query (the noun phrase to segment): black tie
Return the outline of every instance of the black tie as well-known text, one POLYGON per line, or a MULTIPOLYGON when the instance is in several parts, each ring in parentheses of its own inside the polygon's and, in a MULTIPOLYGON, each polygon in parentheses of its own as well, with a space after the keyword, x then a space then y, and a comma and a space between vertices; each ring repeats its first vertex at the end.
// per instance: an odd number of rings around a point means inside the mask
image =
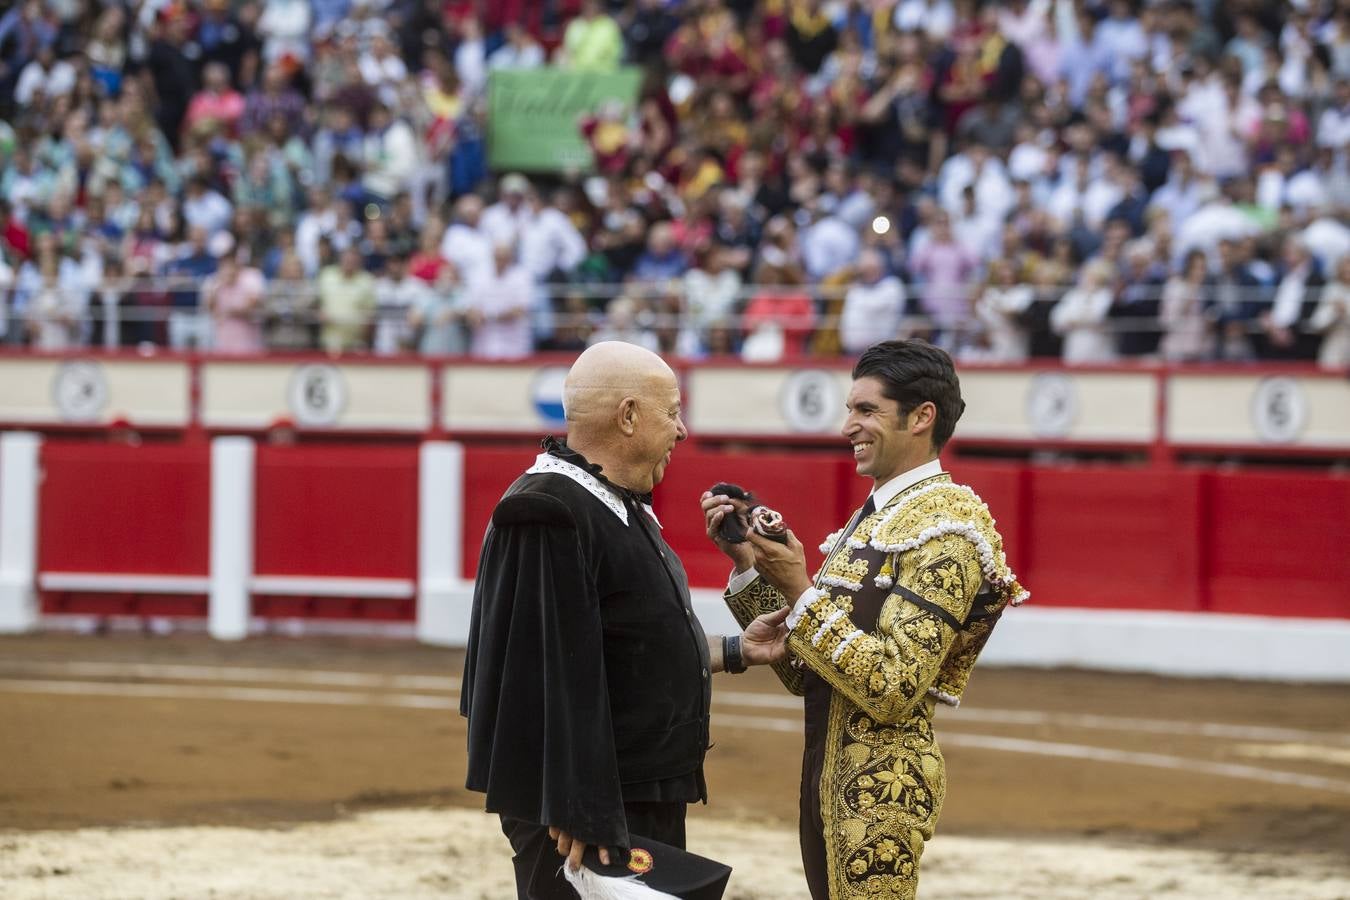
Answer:
POLYGON ((860 522, 869 515, 876 511, 876 507, 874 495, 869 495, 860 512, 857 520, 860 522))

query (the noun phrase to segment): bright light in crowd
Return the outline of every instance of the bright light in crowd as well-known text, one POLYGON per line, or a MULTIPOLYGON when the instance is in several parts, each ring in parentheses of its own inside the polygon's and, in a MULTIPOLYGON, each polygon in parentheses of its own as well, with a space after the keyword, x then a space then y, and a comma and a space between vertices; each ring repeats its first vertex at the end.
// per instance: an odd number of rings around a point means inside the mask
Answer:
POLYGON ((891 221, 885 216, 877 216, 872 222, 872 229, 876 235, 884 235, 888 233, 891 227, 891 221))
POLYGON ((381 212, 379 205, 373 202, 367 204, 364 211, 365 215, 368 220, 379 219, 381 212))

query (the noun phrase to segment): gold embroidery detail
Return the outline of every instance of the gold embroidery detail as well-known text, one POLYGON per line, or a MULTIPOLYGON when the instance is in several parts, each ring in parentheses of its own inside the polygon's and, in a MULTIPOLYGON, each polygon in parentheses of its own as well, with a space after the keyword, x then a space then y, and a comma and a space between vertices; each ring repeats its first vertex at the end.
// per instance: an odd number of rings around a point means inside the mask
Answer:
MULTIPOLYGON (((778 610, 787 604, 782 594, 761 578, 756 578, 747 587, 735 594, 724 594, 724 601, 742 629, 760 615, 778 610)), ((794 664, 794 660, 789 653, 789 657, 772 664, 772 668, 786 688, 792 693, 799 696, 804 693, 804 674, 800 667, 794 664)))
POLYGON ((826 566, 820 580, 824 584, 836 587, 849 587, 853 590, 859 590, 864 584, 869 573, 869 565, 866 559, 853 559, 853 550, 846 546, 833 556, 826 566))

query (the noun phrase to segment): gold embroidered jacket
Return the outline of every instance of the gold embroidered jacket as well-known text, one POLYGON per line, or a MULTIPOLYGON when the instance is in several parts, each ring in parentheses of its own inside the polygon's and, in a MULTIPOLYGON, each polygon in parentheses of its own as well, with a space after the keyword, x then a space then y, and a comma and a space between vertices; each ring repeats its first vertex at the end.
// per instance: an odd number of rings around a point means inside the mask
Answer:
MULTIPOLYGON (((974 492, 942 474, 903 491, 882 509, 859 521, 850 534, 837 533, 827 540, 827 558, 815 581, 816 595, 791 626, 788 646, 797 659, 776 668, 788 689, 800 694, 803 664, 833 687, 819 797, 824 825, 831 899, 913 897, 919 856, 933 829, 945 792, 945 768, 931 728, 934 701, 958 704, 976 660, 1003 609, 1027 596, 1008 567, 992 515, 974 492), (850 618, 854 597, 866 587, 887 591, 873 630, 863 631, 850 618)), ((738 619, 779 607, 786 599, 760 578, 726 600, 738 619)))

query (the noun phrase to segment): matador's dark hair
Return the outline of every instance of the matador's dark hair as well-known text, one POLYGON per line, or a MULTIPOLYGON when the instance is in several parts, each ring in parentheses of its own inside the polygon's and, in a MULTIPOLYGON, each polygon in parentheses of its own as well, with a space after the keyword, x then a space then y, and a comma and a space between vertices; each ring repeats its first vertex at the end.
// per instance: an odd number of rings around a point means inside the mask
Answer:
POLYGON ((960 391, 960 385, 951 357, 943 350, 922 339, 884 341, 873 345, 860 356, 853 370, 852 378, 873 377, 881 382, 883 395, 899 404, 901 415, 907 415, 924 402, 932 402, 937 409, 937 418, 931 433, 934 450, 940 451, 951 437, 965 407, 960 391))

